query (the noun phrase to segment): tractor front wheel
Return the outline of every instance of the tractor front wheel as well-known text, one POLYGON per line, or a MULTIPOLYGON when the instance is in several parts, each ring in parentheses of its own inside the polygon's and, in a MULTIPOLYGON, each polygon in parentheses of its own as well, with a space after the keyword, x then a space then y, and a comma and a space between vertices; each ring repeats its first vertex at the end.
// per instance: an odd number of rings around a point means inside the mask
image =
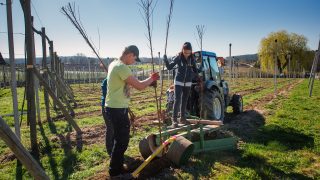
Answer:
POLYGON ((204 101, 203 108, 203 112, 204 118, 223 121, 224 119, 224 108, 225 110, 224 102, 222 98, 218 92, 214 90, 208 90, 204 95, 203 99, 204 97, 203 103, 204 101))

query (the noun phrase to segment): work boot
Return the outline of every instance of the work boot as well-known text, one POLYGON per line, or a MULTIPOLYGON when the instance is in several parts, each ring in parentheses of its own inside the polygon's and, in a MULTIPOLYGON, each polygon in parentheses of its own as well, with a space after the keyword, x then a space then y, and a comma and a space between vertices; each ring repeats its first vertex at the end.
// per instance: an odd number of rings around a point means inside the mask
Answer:
POLYGON ((173 129, 178 127, 178 123, 177 118, 172 118, 171 121, 172 121, 172 125, 167 127, 170 129, 173 129))
POLYGON ((173 129, 178 128, 178 123, 171 123, 173 124, 167 127, 169 129, 173 129))

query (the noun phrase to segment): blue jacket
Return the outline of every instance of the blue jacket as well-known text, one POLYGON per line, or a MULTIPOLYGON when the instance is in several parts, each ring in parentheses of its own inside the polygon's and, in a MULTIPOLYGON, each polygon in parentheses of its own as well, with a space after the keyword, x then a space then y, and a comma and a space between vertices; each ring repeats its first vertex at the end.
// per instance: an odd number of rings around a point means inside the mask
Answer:
POLYGON ((101 106, 104 107, 105 105, 105 99, 107 92, 107 78, 106 78, 102 81, 101 86, 101 94, 102 92, 101 99, 101 106))
POLYGON ((168 70, 172 70, 174 66, 178 65, 177 70, 177 72, 175 77, 175 81, 181 82, 184 83, 191 83, 194 76, 195 75, 197 75, 198 69, 197 70, 195 59, 194 60, 193 56, 189 56, 188 60, 186 60, 184 56, 179 54, 178 56, 174 57, 172 61, 170 62, 167 61, 169 60, 164 60, 165 63, 168 70))

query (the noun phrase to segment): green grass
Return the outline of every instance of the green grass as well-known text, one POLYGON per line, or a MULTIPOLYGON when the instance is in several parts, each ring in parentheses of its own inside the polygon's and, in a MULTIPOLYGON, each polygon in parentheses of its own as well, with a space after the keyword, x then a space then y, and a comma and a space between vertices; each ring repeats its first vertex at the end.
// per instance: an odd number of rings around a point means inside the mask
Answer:
POLYGON ((307 79, 295 88, 294 88, 288 98, 279 97, 270 104, 266 105, 267 111, 272 111, 271 115, 264 117, 265 125, 258 127, 257 131, 254 136, 246 140, 245 144, 241 146, 240 151, 231 152, 224 154, 209 153, 204 157, 199 156, 200 163, 207 164, 213 161, 210 178, 217 179, 290 179, 294 178, 301 179, 307 179, 309 178, 316 179, 320 178, 320 115, 320 106, 319 102, 320 98, 319 82, 315 85, 313 97, 309 98, 307 88, 307 79), (233 158, 232 162, 224 163, 229 158, 233 158))
MULTIPOLYGON (((291 91, 288 97, 279 95, 273 102, 264 105, 268 115, 262 117, 263 125, 258 126, 250 138, 244 138, 239 150, 233 151, 208 152, 192 156, 188 165, 178 168, 165 170, 166 174, 157 177, 163 179, 290 179, 294 178, 301 179, 311 178, 320 179, 320 100, 320 81, 315 81, 314 96, 309 99, 307 89, 307 79, 291 91)), ((107 171, 109 160, 104 143, 96 143, 84 146, 80 152, 76 147, 69 145, 67 135, 71 129, 66 120, 62 119, 50 125, 45 121, 42 127, 38 126, 38 140, 41 154, 40 161, 42 166, 51 179, 84 179, 92 177, 102 171, 107 171)), ((83 106, 75 109, 76 113, 81 112, 96 112, 100 111, 100 86, 96 83, 93 88, 91 84, 72 85, 78 104, 83 106)), ((259 87, 264 87, 259 91, 253 94, 249 94, 244 97, 245 104, 249 104, 273 92, 272 79, 239 79, 238 85, 232 85, 235 91, 243 91, 259 87)), ((133 91, 131 106, 137 116, 142 116, 146 114, 155 113, 156 108, 153 99, 154 90, 149 88, 145 91, 133 91)), ((12 179, 16 178, 31 179, 30 175, 24 167, 18 168, 16 160, 0 163, 0 179, 12 179)), ((157 125, 143 125, 130 140, 130 143, 125 155, 129 157, 139 156, 138 144, 141 138, 153 132, 157 132, 157 125)), ((97 113, 93 115, 74 118, 81 128, 89 128, 104 125, 103 117, 97 113)), ((0 97, 1 105, 0 114, 7 114, 12 113, 11 94, 9 89, 0 89, 0 97)), ((24 120, 22 126, 22 142, 26 148, 30 148, 29 135, 29 129, 24 120)), ((0 139, 0 155, 12 152, 0 139)), ((278 84, 280 88, 294 82, 281 79, 278 84)), ((21 108, 23 88, 18 88, 19 103, 21 108)), ((13 127, 13 117, 5 117, 6 122, 13 127)), ((42 117, 45 119, 43 97, 41 101, 42 117)), ((241 134, 236 134, 241 138, 241 134)))

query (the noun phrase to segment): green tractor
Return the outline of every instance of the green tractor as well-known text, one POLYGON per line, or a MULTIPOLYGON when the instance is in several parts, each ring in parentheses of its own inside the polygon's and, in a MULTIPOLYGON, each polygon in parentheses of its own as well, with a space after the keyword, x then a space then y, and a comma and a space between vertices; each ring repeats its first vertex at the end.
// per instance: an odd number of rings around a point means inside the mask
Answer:
MULTIPOLYGON (((228 83, 222 79, 222 68, 218 67, 218 64, 216 54, 212 52, 202 51, 198 51, 193 53, 196 59, 196 63, 199 73, 200 81, 195 79, 192 84, 190 96, 188 102, 187 109, 190 115, 195 116, 200 116, 205 119, 212 120, 218 120, 223 121, 225 116, 226 111, 228 106, 232 106, 233 110, 233 113, 239 114, 239 113, 243 112, 243 100, 241 95, 237 94, 230 95, 229 90, 228 83)), ((167 101, 167 112, 171 112, 173 105, 172 107, 173 102, 172 99, 167 101)))

